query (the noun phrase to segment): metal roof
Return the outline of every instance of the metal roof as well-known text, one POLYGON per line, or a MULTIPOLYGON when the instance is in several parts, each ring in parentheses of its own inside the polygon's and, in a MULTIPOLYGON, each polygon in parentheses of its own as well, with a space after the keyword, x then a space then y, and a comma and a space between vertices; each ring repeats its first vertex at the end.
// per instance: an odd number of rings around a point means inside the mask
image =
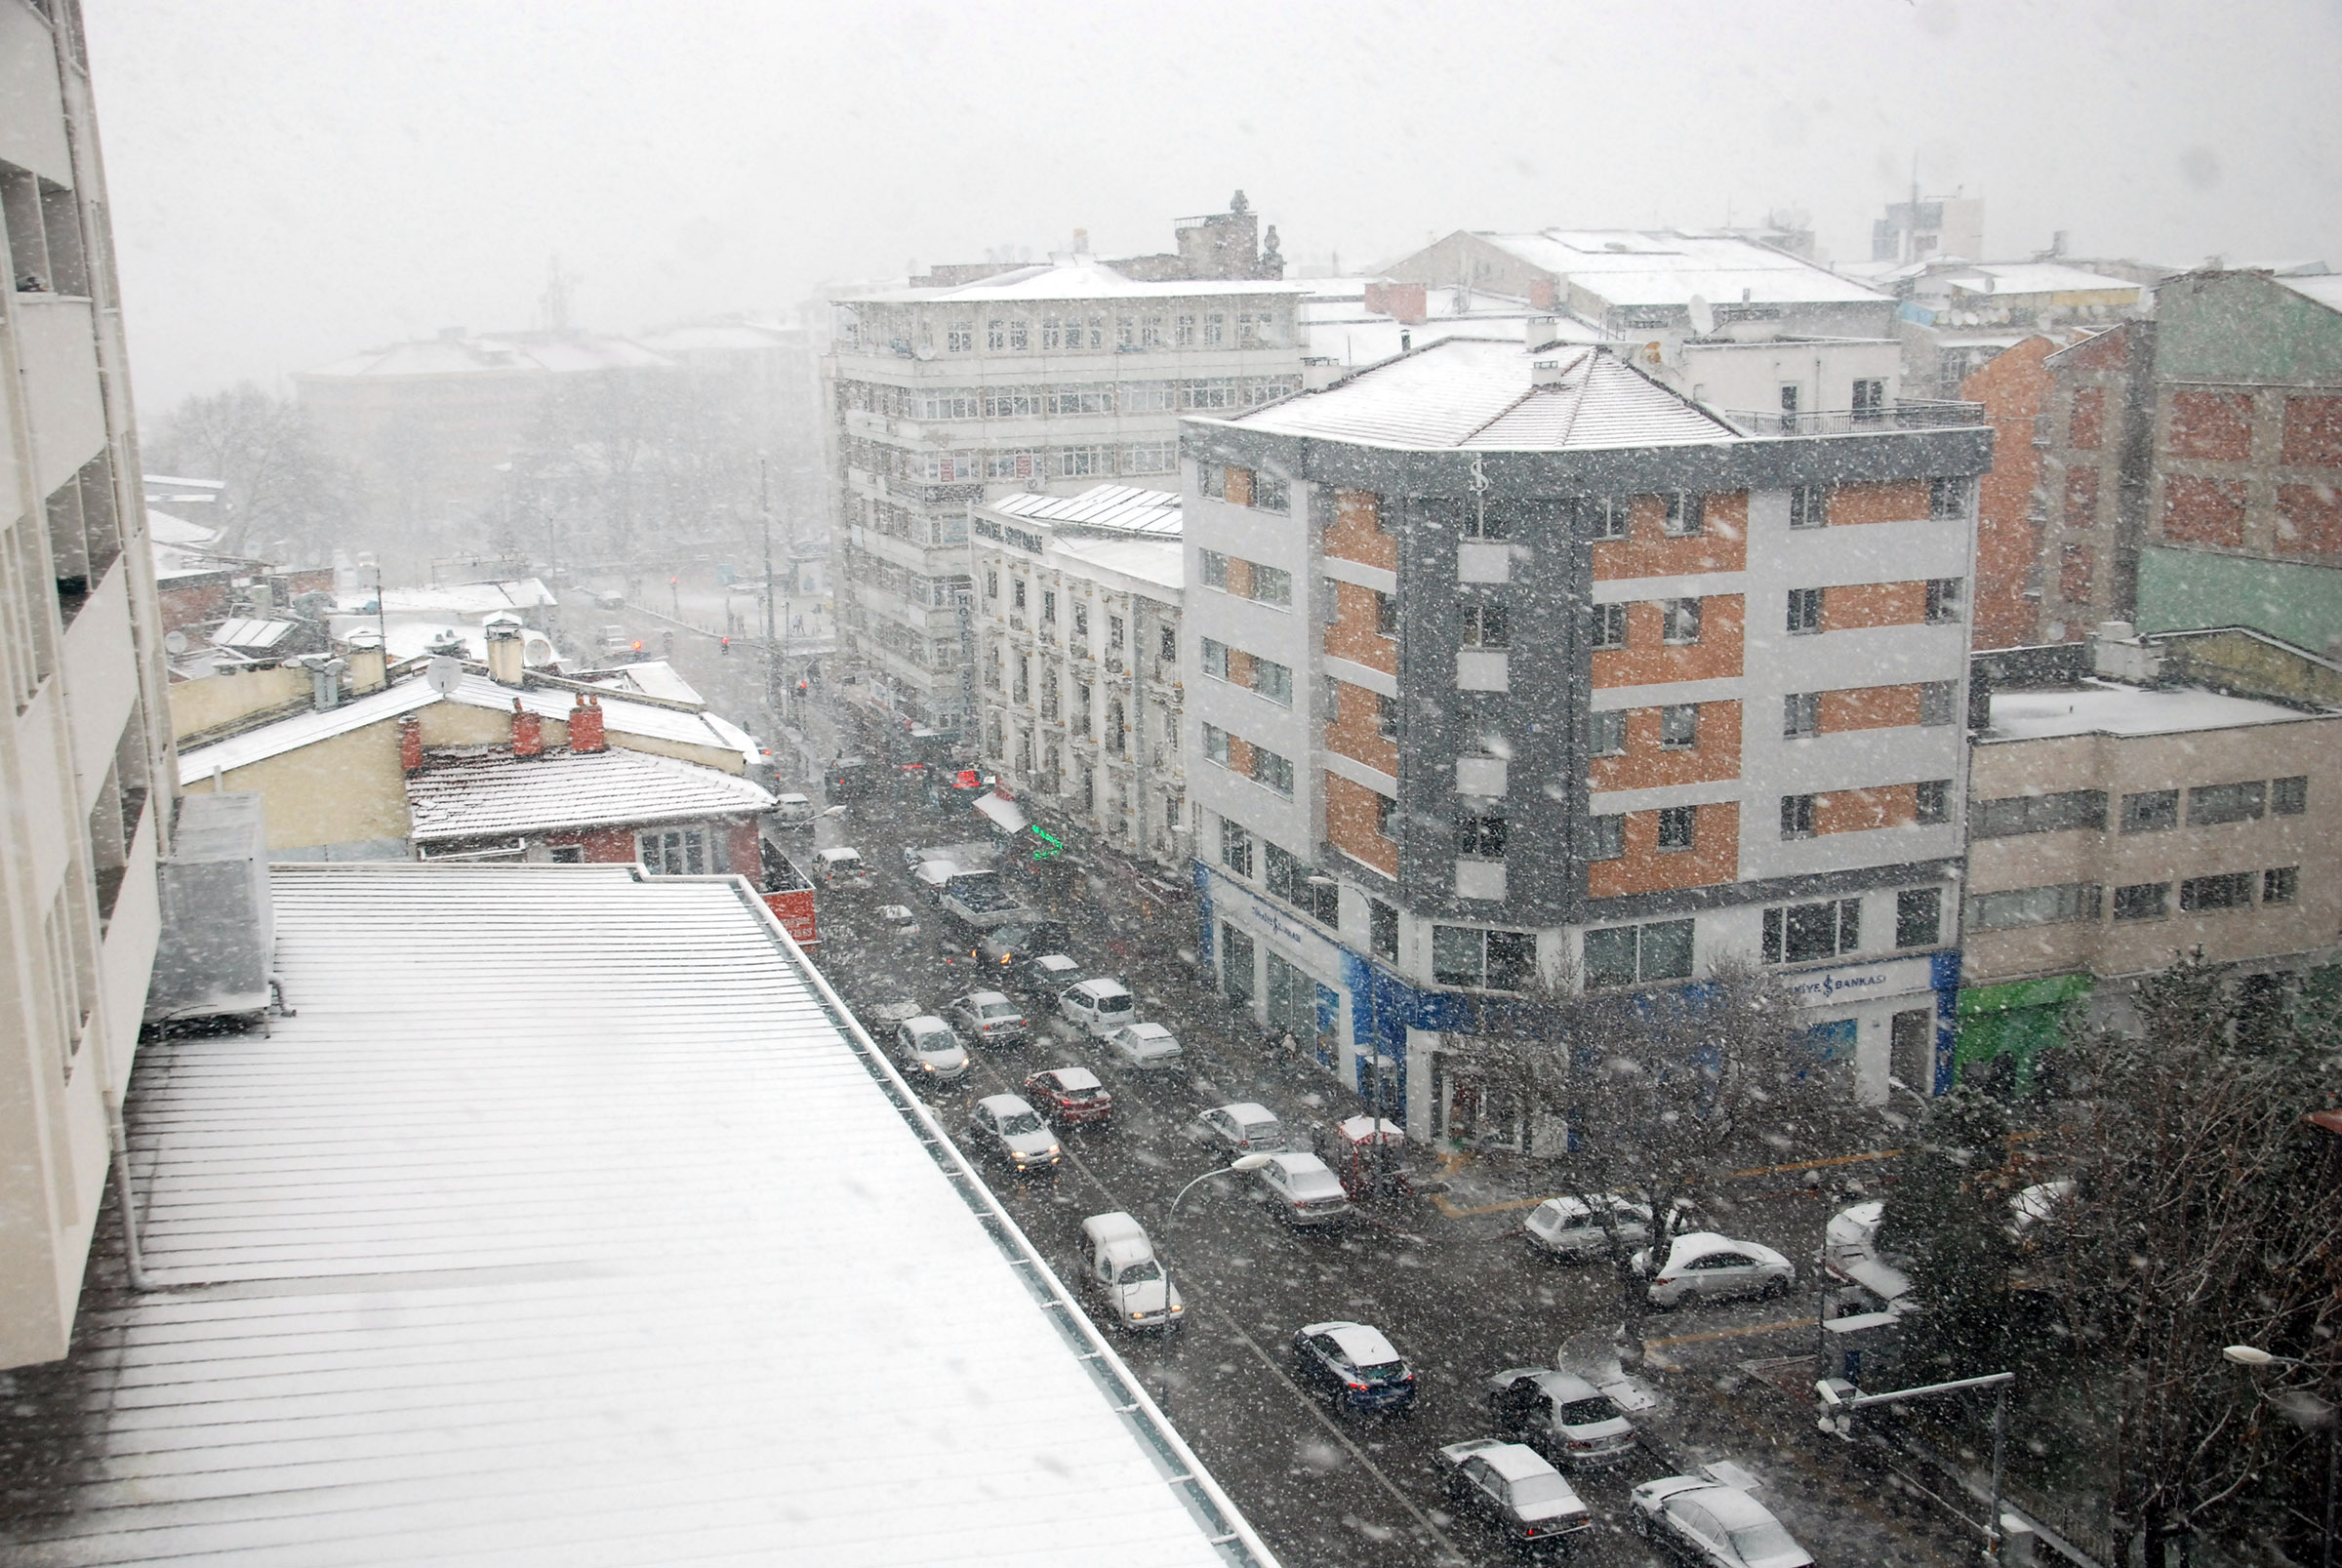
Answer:
POLYGON ((275 645, 296 629, 296 623, 284 620, 242 618, 232 618, 223 622, 211 633, 210 640, 213 645, 222 647, 265 649, 275 645))
POLYGON ((1358 374, 1322 391, 1307 392, 1228 422, 1248 429, 1417 450, 1468 449, 1551 450, 1739 441, 1742 434, 1601 350, 1569 346, 1531 353, 1519 343, 1457 338, 1358 374), (1535 366, 1555 363, 1554 384, 1534 385, 1535 366))
POLYGON ((1166 299, 1213 296, 1276 295, 1298 296, 1311 292, 1311 283, 1271 280, 1182 280, 1144 283, 1129 278, 1091 256, 1079 255, 1009 270, 955 287, 896 289, 840 297, 840 304, 937 302, 1004 302, 1075 299, 1166 299))
POLYGON ((424 768, 405 779, 413 841, 426 843, 578 827, 690 821, 761 812, 773 807, 775 796, 745 779, 692 762, 619 749, 583 753, 559 750, 524 759, 503 746, 453 748, 426 754, 424 768))
POLYGON ((1182 499, 1181 494, 1119 484, 1102 484, 1070 497, 1023 492, 987 503, 981 508, 1005 515, 1096 529, 1109 529, 1129 533, 1177 537, 1181 534, 1182 499))
POLYGON ((415 1563, 623 1568, 657 1563, 1197 1565, 1272 1559, 925 1110, 739 878, 642 878, 619 867, 409 864, 279 864, 271 876, 286 1010, 263 1032, 148 1044, 129 1107, 146 1266, 165 1291, 95 1292, 71 1370, 84 1389, 45 1435, 75 1460, 45 1476, 41 1505, 0 1518, 0 1557, 19 1565, 232 1562, 247 1568, 415 1563))
POLYGON ((1696 295, 1714 303, 1889 303, 1887 296, 1789 254, 1735 236, 1635 230, 1580 230, 1550 228, 1532 232, 1481 232, 1476 237, 1614 305, 1684 305, 1696 295))

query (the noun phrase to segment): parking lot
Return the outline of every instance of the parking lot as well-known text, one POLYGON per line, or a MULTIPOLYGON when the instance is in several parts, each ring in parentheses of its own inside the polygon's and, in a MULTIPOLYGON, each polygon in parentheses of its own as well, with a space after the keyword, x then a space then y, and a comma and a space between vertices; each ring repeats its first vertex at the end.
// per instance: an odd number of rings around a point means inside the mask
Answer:
MULTIPOLYGON (((1191 1192, 1172 1226, 1166 1208, 1183 1186, 1225 1161, 1194 1123, 1199 1111, 1232 1101, 1260 1101, 1300 1132, 1358 1112, 1354 1098, 1201 985, 1183 955, 1194 944, 1185 904, 1078 876, 1052 912, 1072 930, 1071 952, 1092 973, 1125 980, 1146 1018, 1169 1025, 1186 1049, 1177 1067, 1139 1073, 1022 994, 1035 1026, 1030 1044, 972 1047, 967 1078, 929 1090, 939 1115, 959 1130, 981 1096, 1020 1092, 1030 1072, 1074 1064, 1092 1068, 1115 1097, 1110 1126, 1070 1129, 1054 1175, 989 1174, 1006 1205, 1070 1282, 1084 1217, 1123 1209, 1146 1226, 1188 1304, 1185 1330, 1173 1339, 1123 1337, 1123 1351, 1155 1397, 1288 1563, 1369 1564, 1511 1561, 1512 1549, 1482 1521, 1450 1517, 1442 1492, 1441 1444, 1494 1433, 1481 1387, 1500 1368, 1552 1364, 1562 1340, 1617 1323, 1618 1285, 1607 1266, 1557 1264, 1532 1251, 1520 1232, 1539 1173, 1416 1159, 1446 1190, 1365 1206, 1338 1231, 1296 1231, 1259 1203, 1251 1177, 1227 1175, 1191 1192), (1403 1418, 1343 1416, 1292 1381, 1289 1342, 1300 1325, 1347 1318, 1379 1326, 1418 1370, 1420 1408, 1403 1418)), ((1829 1201, 1757 1182, 1719 1227, 1773 1246, 1800 1264, 1800 1288, 1784 1300, 1686 1307, 1648 1320, 1649 1383, 1660 1406, 1636 1419, 1643 1447, 1623 1465, 1574 1477, 1596 1521, 1570 1553, 1584 1563, 1641 1564, 1660 1559, 1628 1526, 1633 1484, 1728 1458, 1765 1481, 1759 1496, 1822 1563, 1932 1564, 1968 1559, 1975 1547, 1893 1476, 1862 1469, 1863 1456, 1813 1432, 1810 1413, 1742 1364, 1812 1350, 1812 1263, 1829 1201)), ((878 1005, 914 1001, 932 1013, 994 979, 970 959, 974 938, 912 890, 901 850, 974 836, 970 824, 915 802, 859 802, 795 836, 804 851, 852 843, 874 873, 873 887, 822 892, 819 964, 873 1027, 878 1005), (875 911, 896 903, 918 911, 917 933, 890 931, 875 911)))

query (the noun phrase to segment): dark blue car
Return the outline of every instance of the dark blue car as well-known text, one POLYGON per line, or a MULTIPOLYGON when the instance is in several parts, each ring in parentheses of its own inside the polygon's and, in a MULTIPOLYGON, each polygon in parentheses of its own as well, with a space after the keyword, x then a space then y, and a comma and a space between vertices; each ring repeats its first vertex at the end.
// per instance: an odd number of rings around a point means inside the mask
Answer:
POLYGON ((1373 1327, 1350 1321, 1330 1321, 1305 1326, 1294 1337, 1292 1348, 1300 1382, 1326 1394, 1337 1408, 1364 1412, 1404 1412, 1413 1406, 1417 1393, 1416 1375, 1382 1332, 1373 1327))

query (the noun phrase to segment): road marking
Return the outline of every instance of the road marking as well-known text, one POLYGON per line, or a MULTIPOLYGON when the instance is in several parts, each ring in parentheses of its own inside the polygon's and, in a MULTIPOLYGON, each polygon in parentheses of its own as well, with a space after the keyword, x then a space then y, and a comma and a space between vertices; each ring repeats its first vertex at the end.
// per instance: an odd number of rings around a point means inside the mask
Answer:
POLYGON ((1455 1219, 1508 1212, 1536 1207, 1549 1200, 1543 1197, 1534 1197, 1482 1206, 1464 1208, 1451 1204, 1445 1192, 1432 1194, 1433 1205, 1445 1217, 1455 1219))
POLYGON ((1813 1327, 1815 1320, 1811 1317, 1653 1339, 1644 1340, 1645 1349, 1746 1337, 1788 1330, 1813 1327))

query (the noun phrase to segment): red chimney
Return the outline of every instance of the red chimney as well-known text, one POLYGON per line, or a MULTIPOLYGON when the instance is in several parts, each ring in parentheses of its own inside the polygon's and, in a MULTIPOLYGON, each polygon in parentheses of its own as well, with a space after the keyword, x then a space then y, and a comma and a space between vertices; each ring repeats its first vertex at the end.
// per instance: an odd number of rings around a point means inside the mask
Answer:
POLYGON ((513 704, 514 711, 512 719, 512 746, 515 757, 533 757, 541 755, 544 748, 541 716, 524 708, 521 700, 516 698, 513 704))
POLYGON ((596 697, 582 693, 568 717, 568 746, 572 753, 601 752, 605 749, 604 718, 596 697))
POLYGON ((420 770, 423 764, 424 752, 420 719, 413 714, 401 718, 398 731, 401 765, 404 772, 413 773, 420 770))
POLYGON ((1422 324, 1428 317, 1427 286, 1419 284, 1370 282, 1365 285, 1362 303, 1367 312, 1389 315, 1404 325, 1422 324))
POLYGON ((1529 301, 1532 308, 1541 311, 1551 311, 1556 307, 1557 300, 1555 284, 1553 279, 1532 279, 1530 287, 1529 301))

